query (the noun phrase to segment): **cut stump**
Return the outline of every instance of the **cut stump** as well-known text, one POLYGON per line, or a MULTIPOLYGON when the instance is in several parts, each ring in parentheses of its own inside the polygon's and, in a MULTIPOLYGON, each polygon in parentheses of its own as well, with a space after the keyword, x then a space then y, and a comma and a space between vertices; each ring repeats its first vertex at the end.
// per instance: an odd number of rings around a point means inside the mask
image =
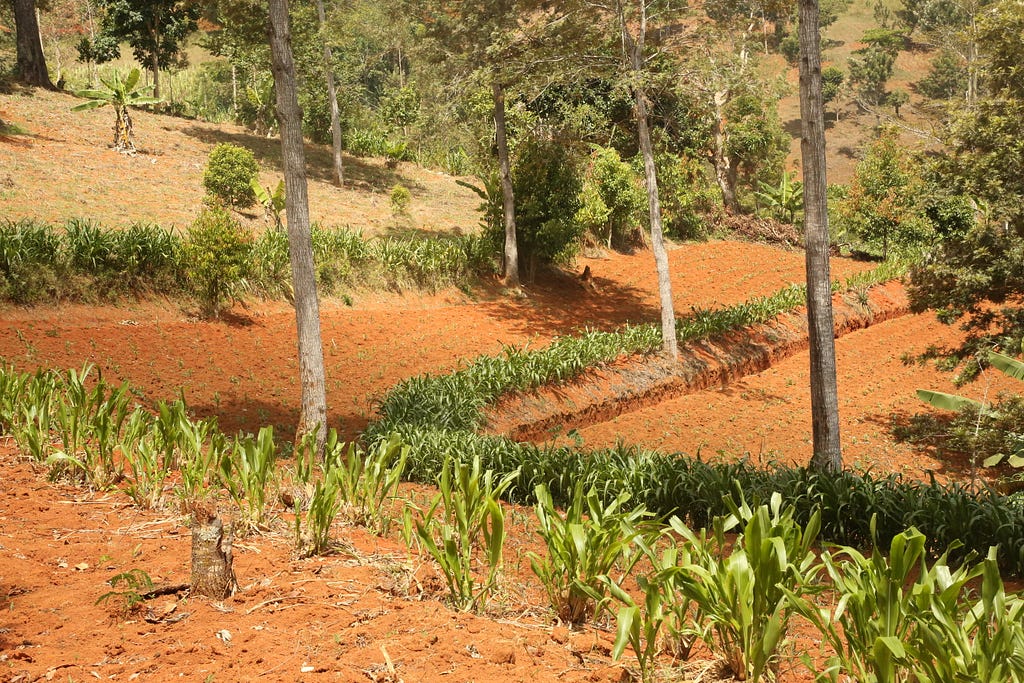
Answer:
POLYGON ((226 531, 221 520, 212 509, 197 507, 193 512, 191 561, 191 596, 202 596, 217 600, 224 600, 232 595, 238 587, 232 565, 232 534, 229 526, 226 531))

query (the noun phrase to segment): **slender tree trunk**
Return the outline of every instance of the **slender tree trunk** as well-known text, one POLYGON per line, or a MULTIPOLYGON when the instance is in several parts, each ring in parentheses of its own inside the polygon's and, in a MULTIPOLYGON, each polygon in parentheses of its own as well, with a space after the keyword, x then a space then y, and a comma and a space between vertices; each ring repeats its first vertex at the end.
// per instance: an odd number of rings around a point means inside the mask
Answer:
POLYGON ((664 241, 654 155, 648 125, 648 118, 645 94, 640 88, 636 89, 636 114, 638 126, 640 147, 644 161, 645 181, 649 203, 650 225, 652 244, 658 278, 664 353, 673 359, 678 359, 678 349, 669 264, 664 241))
POLYGON ((519 261, 516 228, 514 194, 511 175, 510 158, 506 132, 504 87, 496 78, 492 85, 494 109, 495 134, 503 201, 503 211, 505 234, 504 259, 504 270, 503 274, 506 286, 515 288, 520 285, 519 261))
POLYGON ((319 25, 323 42, 324 77, 326 82, 331 113, 331 121, 333 152, 333 163, 335 182, 338 186, 342 186, 344 182, 344 175, 342 153, 342 135, 339 108, 337 98, 334 73, 332 66, 333 62, 332 51, 324 35, 326 16, 323 0, 317 0, 317 6, 319 25))
POLYGON ((154 88, 153 93, 153 97, 160 98, 161 96, 160 69, 159 57, 155 51, 150 55, 150 67, 153 77, 153 82, 154 88))
POLYGON ((639 32, 637 38, 633 38, 623 12, 620 8, 620 23, 623 39, 634 76, 635 114, 637 120, 639 144, 644 163, 645 181, 648 198, 650 227, 653 251, 658 278, 663 342, 663 352, 675 361, 679 358, 669 264, 664 242, 655 160, 648 123, 648 108, 646 94, 641 84, 647 16, 644 0, 639 0, 639 32))
POLYGON ((826 193, 826 173, 824 123, 821 74, 818 0, 799 0, 800 82, 800 98, 802 125, 801 149, 803 164, 804 214, 810 358, 810 387, 813 441, 813 452, 810 468, 821 471, 840 471, 842 466, 836 374, 836 364, 829 256, 829 238, 826 193))
POLYGON ((14 13, 16 33, 17 69, 20 80, 29 85, 55 89, 49 77, 41 42, 34 0, 14 0, 14 13))
POLYGON ((732 165, 727 149, 727 134, 725 128, 726 122, 724 112, 724 108, 729 96, 727 91, 719 91, 714 94, 715 116, 713 127, 714 145, 714 163, 716 175, 716 179, 723 197, 723 204, 728 211, 736 213, 739 209, 736 193, 735 170, 732 165))
POLYGON ((301 408, 295 442, 299 442, 308 435, 315 433, 317 437, 317 452, 321 453, 326 434, 326 411, 325 376, 315 272, 313 261, 301 112, 298 103, 295 70, 290 41, 290 30, 287 0, 269 0, 269 33, 277 98, 277 110, 280 128, 286 195, 286 211, 298 339, 298 354, 301 385, 301 408))

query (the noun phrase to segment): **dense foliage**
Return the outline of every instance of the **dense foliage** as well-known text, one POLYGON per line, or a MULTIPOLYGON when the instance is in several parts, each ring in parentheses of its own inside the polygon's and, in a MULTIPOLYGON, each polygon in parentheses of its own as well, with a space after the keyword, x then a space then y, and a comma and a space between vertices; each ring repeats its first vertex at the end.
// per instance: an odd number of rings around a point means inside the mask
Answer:
MULTIPOLYGON (((74 219, 59 227, 31 221, 0 221, 0 299, 25 304, 56 300, 83 301, 111 301, 150 294, 194 296, 211 312, 238 294, 281 298, 290 294, 290 265, 286 232, 271 229, 256 236, 241 227, 230 213, 221 208, 206 208, 191 228, 181 232, 139 222, 124 230, 110 230, 88 221, 74 219)), ((434 289, 468 284, 480 275, 494 272, 491 253, 480 236, 450 237, 389 236, 370 239, 351 229, 314 227, 312 234, 319 287, 323 295, 346 296, 364 286, 400 290, 411 287, 434 289)))

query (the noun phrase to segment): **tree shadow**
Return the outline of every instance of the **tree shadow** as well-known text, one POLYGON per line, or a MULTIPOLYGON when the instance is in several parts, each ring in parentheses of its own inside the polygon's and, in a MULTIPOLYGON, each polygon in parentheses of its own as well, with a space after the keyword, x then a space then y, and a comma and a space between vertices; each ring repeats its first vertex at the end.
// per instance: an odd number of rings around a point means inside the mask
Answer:
POLYGON ((994 470, 981 468, 980 462, 972 462, 971 454, 947 447, 953 419, 952 415, 932 413, 912 413, 908 411, 895 411, 887 414, 878 413, 865 416, 864 421, 882 427, 895 443, 907 445, 917 454, 938 462, 939 466, 934 473, 965 482, 976 476, 988 481, 993 479, 994 470))
MULTIPOLYGON (((254 134, 213 129, 196 125, 182 128, 182 132, 207 144, 229 143, 249 149, 261 164, 270 166, 283 174, 280 140, 276 137, 270 138, 254 134)), ((346 187, 387 193, 398 182, 422 190, 416 183, 404 178, 394 170, 386 168, 381 162, 345 155, 343 159, 346 187)), ((305 144, 307 178, 326 183, 333 183, 333 160, 331 151, 320 146, 305 144)))
POLYGON ((507 295, 482 305, 482 311, 503 321, 511 330, 524 334, 565 335, 586 327, 612 331, 626 323, 657 322, 660 318, 660 309, 648 303, 649 294, 644 290, 596 275, 593 276, 594 289, 585 288, 576 275, 558 268, 537 273, 535 280, 522 286, 525 296, 507 295))

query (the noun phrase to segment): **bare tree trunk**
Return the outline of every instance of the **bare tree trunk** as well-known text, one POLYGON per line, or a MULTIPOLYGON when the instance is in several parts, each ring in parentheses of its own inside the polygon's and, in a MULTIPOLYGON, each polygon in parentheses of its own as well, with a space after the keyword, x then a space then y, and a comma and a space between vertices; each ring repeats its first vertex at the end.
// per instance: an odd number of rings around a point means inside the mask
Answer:
POLYGON ((635 40, 630 33, 624 14, 620 11, 620 22, 623 39, 634 75, 635 114, 638 126, 639 145, 644 160, 645 182, 648 197, 651 238, 658 279, 664 353, 674 360, 678 359, 678 347, 675 326, 674 306, 672 294, 669 264, 664 242, 656 169, 648 122, 648 109, 646 95, 641 84, 647 16, 644 0, 639 0, 639 35, 635 40))
POLYGON ((678 349, 669 264, 664 241, 654 155, 649 131, 646 99, 643 90, 636 88, 636 113, 638 125, 640 146, 644 161, 645 179, 649 203, 650 225, 652 244, 658 278, 661 313, 661 324, 663 339, 663 351, 673 359, 678 359, 678 349))
POLYGON ((280 127, 286 194, 286 213, 296 315, 301 392, 301 408, 295 442, 299 443, 307 435, 315 433, 317 438, 317 452, 321 453, 326 435, 326 411, 325 376, 315 271, 313 259, 301 118, 297 95, 295 68, 290 42, 290 30, 287 0, 270 0, 269 33, 277 99, 277 110, 280 127))
POLYGON ((223 600, 231 596, 238 587, 232 564, 232 537, 230 531, 225 532, 222 522, 213 510, 197 507, 192 513, 191 584, 190 595, 207 597, 216 600, 223 600))
POLYGON ((825 144, 819 36, 819 0, 799 0, 800 82, 800 96, 802 127, 801 151, 803 163, 804 213, 810 359, 810 387, 813 442, 811 469, 836 472, 842 469, 836 373, 836 364, 829 256, 829 238, 826 193, 826 175, 825 144))
POLYGON ((153 93, 153 97, 160 98, 161 96, 160 71, 159 57, 155 51, 151 54, 150 60, 151 59, 150 67, 153 77, 153 82, 154 88, 153 93))
POLYGON ((17 69, 20 80, 29 85, 55 89, 49 77, 41 42, 34 0, 14 0, 14 13, 16 33, 17 69))
POLYGON ((514 288, 520 286, 519 261, 515 214, 514 193, 511 175, 510 158, 506 132, 504 87, 496 78, 492 85, 494 105, 495 138, 496 142, 502 192, 505 235, 504 258, 504 269, 503 274, 506 286, 514 288))
POLYGON ((323 0, 317 0, 317 6, 319 25, 323 42, 324 75, 326 82, 331 113, 331 120, 333 151, 333 163, 335 182, 338 186, 344 185, 344 172, 343 168, 340 114, 337 98, 334 74, 332 69, 333 59, 331 49, 324 35, 326 16, 323 0))
POLYGON ((713 127, 714 145, 714 163, 716 175, 716 179, 723 197, 723 204, 728 211, 737 213, 739 209, 736 193, 735 168, 732 167, 731 160, 728 155, 724 108, 729 96, 728 91, 719 91, 714 94, 715 116, 713 127))

